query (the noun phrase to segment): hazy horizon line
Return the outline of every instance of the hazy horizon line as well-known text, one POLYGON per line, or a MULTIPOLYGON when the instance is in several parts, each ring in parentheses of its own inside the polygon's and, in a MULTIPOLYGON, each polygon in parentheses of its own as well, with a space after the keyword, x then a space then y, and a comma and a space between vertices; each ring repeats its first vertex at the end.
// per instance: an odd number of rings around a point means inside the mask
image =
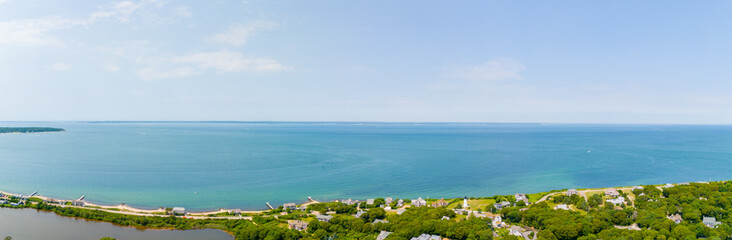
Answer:
POLYGON ((32 120, 28 121, 22 120, 0 120, 0 123, 10 123, 14 122, 19 123, 246 123, 255 124, 259 123, 263 124, 272 123, 289 123, 312 124, 459 124, 467 125, 472 124, 483 124, 487 125, 496 124, 535 125, 700 125, 704 126, 725 125, 732 125, 732 123, 619 123, 605 122, 601 123, 583 122, 463 122, 457 121, 453 122, 439 121, 307 121, 291 121, 269 120, 258 121, 234 120, 147 120, 70 120, 32 120))

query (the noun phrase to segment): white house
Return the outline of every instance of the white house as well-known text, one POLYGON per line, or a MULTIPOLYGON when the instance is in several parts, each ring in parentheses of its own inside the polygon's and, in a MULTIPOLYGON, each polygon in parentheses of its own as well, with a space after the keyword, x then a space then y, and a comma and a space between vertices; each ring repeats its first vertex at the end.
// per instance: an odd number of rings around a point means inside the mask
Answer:
POLYGON ((421 207, 426 206, 426 202, 425 199, 424 201, 421 197, 417 199, 412 201, 412 206, 417 207, 421 207))
POLYGON ((569 206, 565 204, 560 204, 554 207, 555 210, 559 209, 566 210, 570 210, 569 206))
POLYGON ((173 209, 172 207, 171 213, 175 215, 185 215, 186 211, 185 213, 185 208, 181 207, 174 207, 173 209))
POLYGON ((620 205, 624 203, 625 202, 625 198, 623 197, 619 197, 612 199, 606 201, 615 205, 620 205))

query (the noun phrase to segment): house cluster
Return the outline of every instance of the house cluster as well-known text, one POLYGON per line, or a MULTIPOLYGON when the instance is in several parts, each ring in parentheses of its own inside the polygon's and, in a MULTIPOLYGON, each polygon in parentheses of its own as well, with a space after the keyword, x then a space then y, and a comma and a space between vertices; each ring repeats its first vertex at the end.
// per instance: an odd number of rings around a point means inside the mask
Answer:
POLYGON ((344 199, 339 202, 349 205, 356 204, 360 201, 356 200, 348 199, 344 199))
POLYGON ((426 234, 421 234, 420 236, 411 238, 410 240, 442 240, 442 238, 440 236, 436 235, 431 235, 424 233, 426 234))
POLYGON ((617 197, 621 194, 614 188, 608 188, 610 189, 606 189, 604 193, 605 193, 606 196, 615 197, 617 197))
POLYGON ((439 200, 432 203, 431 206, 434 207, 446 207, 449 203, 442 198, 442 199, 439 200))

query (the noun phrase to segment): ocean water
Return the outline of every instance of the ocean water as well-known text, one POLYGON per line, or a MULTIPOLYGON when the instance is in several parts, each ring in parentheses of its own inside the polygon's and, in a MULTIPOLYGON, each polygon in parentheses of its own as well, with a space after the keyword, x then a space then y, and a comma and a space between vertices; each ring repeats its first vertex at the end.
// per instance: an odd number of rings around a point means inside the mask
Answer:
POLYGON ((264 209, 266 201, 274 205, 290 202, 305 202, 308 196, 321 200, 348 198, 396 197, 400 198, 481 196, 546 191, 555 189, 618 186, 732 179, 732 126, 517 124, 412 124, 344 123, 160 123, 2 122, 3 126, 37 126, 66 128, 66 133, 0 134, 0 190, 26 194, 37 191, 40 195, 69 199, 85 195, 88 201, 105 204, 125 203, 132 206, 147 208, 182 206, 195 211, 224 208, 264 209))

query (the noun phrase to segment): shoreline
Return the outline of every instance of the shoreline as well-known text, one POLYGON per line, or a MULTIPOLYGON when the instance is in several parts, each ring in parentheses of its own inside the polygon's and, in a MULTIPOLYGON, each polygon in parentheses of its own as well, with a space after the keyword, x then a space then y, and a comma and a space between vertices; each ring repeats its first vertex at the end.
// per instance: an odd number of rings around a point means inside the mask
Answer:
MULTIPOLYGON (((0 194, 9 196, 24 197, 28 198, 33 197, 38 198, 52 205, 62 207, 73 207, 94 210, 98 210, 112 213, 154 217, 165 217, 170 215, 166 214, 166 207, 160 207, 156 209, 148 209, 132 207, 124 203, 113 205, 107 205, 97 204, 82 200, 83 206, 59 204, 53 202, 62 202, 67 203, 80 200, 58 199, 36 194, 32 196, 25 196, 0 190, 0 194)), ((193 212, 187 212, 183 217, 194 219, 247 219, 251 220, 251 216, 240 216, 245 214, 250 215, 262 214, 270 211, 273 209, 260 209, 256 210, 235 208, 220 208, 217 210, 208 210, 193 212), (239 213, 240 217, 228 216, 209 216, 224 213, 228 214, 239 213)), ((600 191, 612 188, 620 190, 629 190, 635 186, 618 186, 614 187, 590 188, 576 188, 587 199, 586 192, 600 191)), ((530 194, 544 194, 537 202, 545 201, 550 196, 566 191, 568 189, 555 189, 549 191, 533 193, 530 194)), ((340 200, 318 201, 309 197, 308 201, 299 204, 295 203, 297 207, 301 207, 316 203, 320 203, 335 202, 340 200)), ((658 188, 671 183, 664 184, 649 184, 658 188)), ((470 198, 486 198, 490 196, 472 196, 470 198)), ((459 198, 445 198, 448 200, 461 199, 459 198)), ((720 182, 729 180, 711 181, 712 182, 720 182)), ((275 210, 282 205, 277 206, 273 206, 275 210)), ((696 183, 707 183, 700 181, 696 183)), ((684 183, 673 183, 676 185, 684 183)), ((493 195, 492 197, 501 195, 493 195)), ((171 208, 176 206, 168 206, 171 208)))

